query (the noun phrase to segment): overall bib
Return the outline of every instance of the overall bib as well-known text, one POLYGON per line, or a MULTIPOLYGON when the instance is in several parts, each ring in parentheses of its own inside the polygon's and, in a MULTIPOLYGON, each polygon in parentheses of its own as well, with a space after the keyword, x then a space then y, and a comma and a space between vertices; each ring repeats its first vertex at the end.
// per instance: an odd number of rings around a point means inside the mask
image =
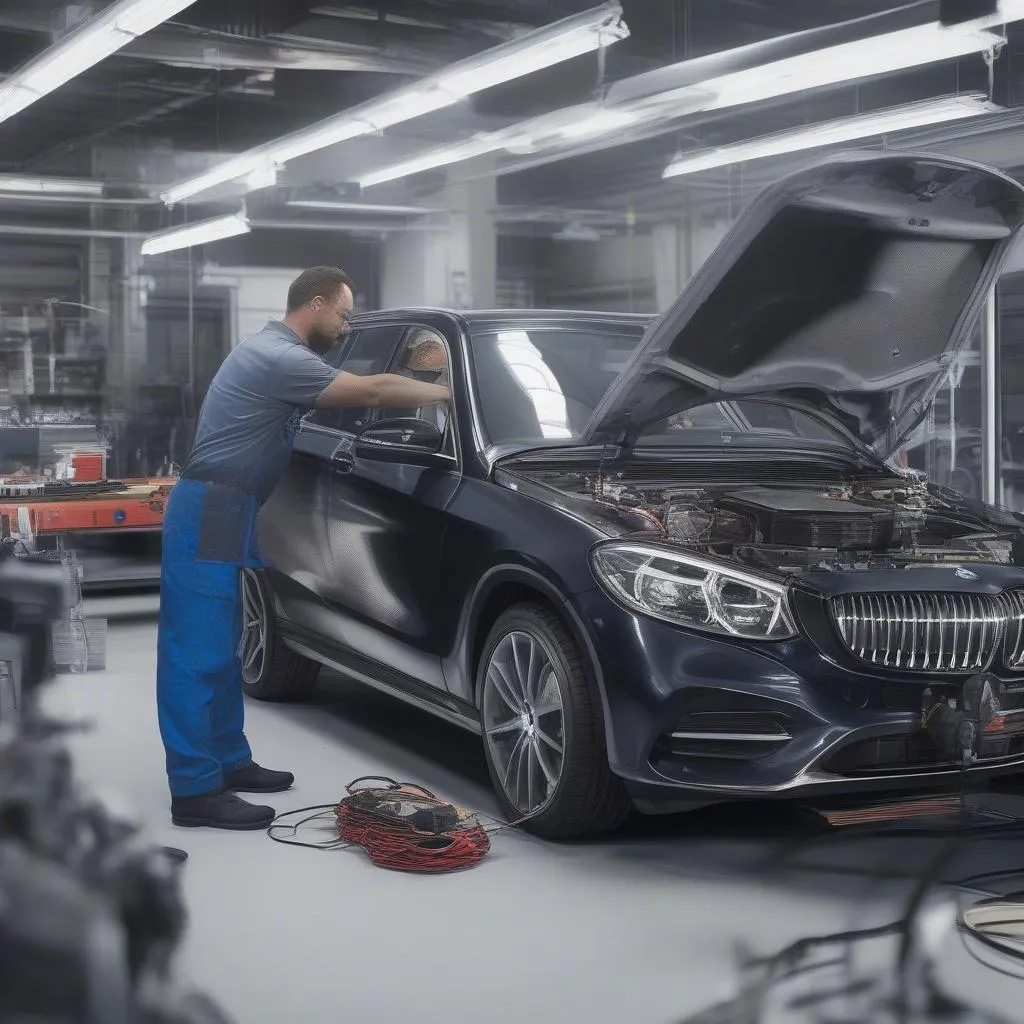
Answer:
POLYGON ((260 567, 254 533, 259 501, 254 495, 226 486, 181 477, 171 493, 164 519, 157 671, 158 722, 166 753, 166 766, 172 797, 196 796, 220 788, 224 772, 250 763, 252 754, 244 733, 244 714, 239 643, 241 632, 240 576, 242 567, 260 567))

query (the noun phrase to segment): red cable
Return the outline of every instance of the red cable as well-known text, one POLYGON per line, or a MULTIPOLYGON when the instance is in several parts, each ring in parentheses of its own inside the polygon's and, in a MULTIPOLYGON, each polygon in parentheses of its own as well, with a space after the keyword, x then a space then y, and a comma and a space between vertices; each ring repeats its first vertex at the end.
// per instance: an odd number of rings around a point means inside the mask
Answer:
POLYGON ((346 842, 363 846, 374 865, 390 869, 418 872, 447 872, 469 867, 480 861, 490 849, 490 840, 486 831, 473 819, 463 827, 440 833, 427 832, 389 817, 358 808, 344 800, 335 807, 339 836, 346 842))

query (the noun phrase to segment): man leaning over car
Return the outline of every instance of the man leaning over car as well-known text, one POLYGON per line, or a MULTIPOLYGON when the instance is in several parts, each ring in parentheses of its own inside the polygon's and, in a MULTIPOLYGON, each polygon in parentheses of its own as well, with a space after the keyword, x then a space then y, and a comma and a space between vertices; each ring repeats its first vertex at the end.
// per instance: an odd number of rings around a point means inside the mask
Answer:
POLYGON ((238 651, 240 633, 239 572, 242 567, 260 565, 254 537, 255 516, 286 471, 301 416, 312 408, 420 406, 448 402, 448 388, 396 374, 355 375, 332 368, 321 358, 347 331, 356 292, 350 277, 338 268, 316 267, 302 272, 289 288, 286 314, 234 348, 216 373, 202 407, 193 448, 169 501, 164 519, 157 671, 158 720, 165 751, 174 824, 240 830, 264 828, 274 819, 274 809, 245 802, 237 792, 271 793, 286 790, 294 781, 292 773, 265 769, 255 763, 245 735, 241 667, 238 651))

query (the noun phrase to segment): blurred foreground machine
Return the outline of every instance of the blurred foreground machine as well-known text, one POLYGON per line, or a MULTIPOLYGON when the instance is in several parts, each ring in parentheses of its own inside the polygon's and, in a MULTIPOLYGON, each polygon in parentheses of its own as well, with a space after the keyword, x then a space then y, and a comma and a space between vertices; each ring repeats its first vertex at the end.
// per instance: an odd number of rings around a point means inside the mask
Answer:
POLYGON ((176 866, 163 850, 146 845, 135 826, 94 800, 75 783, 70 757, 59 739, 68 727, 44 717, 38 706, 38 689, 53 677, 51 624, 66 613, 70 599, 66 575, 52 562, 17 556, 0 548, 0 1022, 59 1024, 227 1024, 227 1020, 209 999, 181 988, 174 979, 173 960, 187 921, 176 866))

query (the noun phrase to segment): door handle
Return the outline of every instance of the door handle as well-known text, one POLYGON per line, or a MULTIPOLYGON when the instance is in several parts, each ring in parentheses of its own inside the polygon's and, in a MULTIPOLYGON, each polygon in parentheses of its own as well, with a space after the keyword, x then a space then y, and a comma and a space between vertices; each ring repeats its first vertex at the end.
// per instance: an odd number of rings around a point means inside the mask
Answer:
POLYGON ((331 462, 331 466, 333 471, 340 474, 347 474, 352 472, 355 467, 355 461, 353 456, 347 452, 339 452, 333 455, 331 462))

